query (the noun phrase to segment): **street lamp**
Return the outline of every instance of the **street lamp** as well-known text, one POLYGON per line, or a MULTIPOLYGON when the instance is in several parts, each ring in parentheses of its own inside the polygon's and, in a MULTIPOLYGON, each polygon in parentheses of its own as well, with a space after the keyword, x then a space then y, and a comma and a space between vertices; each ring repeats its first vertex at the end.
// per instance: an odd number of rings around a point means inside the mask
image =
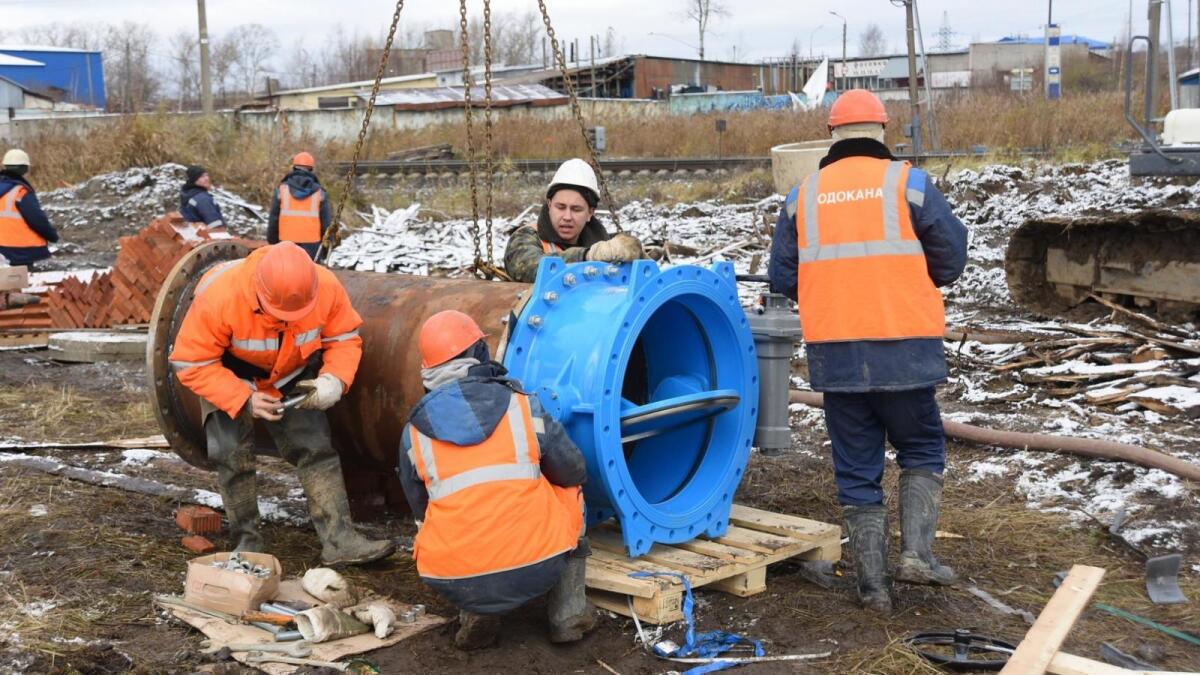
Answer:
POLYGON ((843 21, 843 42, 842 65, 842 69, 843 87, 847 76, 846 68, 847 50, 847 28, 848 26, 846 18, 835 11, 828 12, 843 21))
POLYGON ((823 28, 823 24, 819 25, 810 32, 810 61, 813 57, 813 43, 814 37, 816 32, 823 28))

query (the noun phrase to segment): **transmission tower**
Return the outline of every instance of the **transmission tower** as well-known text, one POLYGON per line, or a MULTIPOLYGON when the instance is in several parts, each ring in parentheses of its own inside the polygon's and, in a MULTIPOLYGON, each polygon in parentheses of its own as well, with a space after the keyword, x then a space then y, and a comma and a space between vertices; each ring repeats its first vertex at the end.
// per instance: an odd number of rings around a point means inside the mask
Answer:
POLYGON ((948 12, 944 11, 941 25, 935 34, 937 38, 937 49, 942 52, 951 50, 952 45, 951 40, 954 33, 949 23, 948 12))

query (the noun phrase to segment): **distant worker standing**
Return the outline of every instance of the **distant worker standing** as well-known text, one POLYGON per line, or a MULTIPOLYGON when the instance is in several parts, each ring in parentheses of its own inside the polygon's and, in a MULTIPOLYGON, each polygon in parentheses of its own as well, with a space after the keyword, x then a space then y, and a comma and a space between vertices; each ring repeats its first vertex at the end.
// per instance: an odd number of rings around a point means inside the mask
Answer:
POLYGON ((586 161, 574 157, 560 165, 548 187, 545 202, 542 206, 537 221, 517 228, 509 239, 504 258, 506 272, 514 281, 533 282, 541 259, 547 256, 557 256, 568 262, 593 261, 626 262, 646 257, 641 244, 634 236, 622 233, 610 237, 604 225, 594 216, 599 200, 598 182, 594 170, 586 161))
POLYGON ((272 245, 281 241, 293 241, 315 258, 331 219, 327 194, 320 184, 315 172, 315 160, 309 152, 300 152, 292 158, 292 170, 283 179, 273 195, 269 213, 267 239, 272 245))
POLYGON ((812 389, 824 392, 825 419, 832 444, 836 483, 855 561, 859 598, 868 609, 890 613, 892 603, 886 569, 889 531, 881 484, 885 460, 885 439, 894 445, 901 470, 899 485, 901 555, 894 579, 909 583, 947 585, 955 581, 954 571, 935 560, 932 551, 944 482, 945 440, 934 388, 948 377, 943 349, 944 307, 939 288, 955 281, 966 267, 967 231, 924 171, 895 160, 883 142, 887 115, 881 100, 866 90, 852 90, 839 97, 830 109, 829 126, 835 142, 815 172, 790 191, 775 227, 769 269, 772 290, 798 301, 812 389))
POLYGON ((333 448, 325 411, 337 403, 352 384, 361 359, 362 341, 357 332, 362 322, 337 278, 327 269, 317 266, 296 244, 285 242, 257 249, 246 258, 215 266, 199 281, 193 301, 181 325, 170 360, 180 382, 200 397, 208 456, 217 466, 220 491, 237 550, 262 551, 254 458, 254 421, 262 419, 282 458, 295 466, 308 501, 310 516, 323 546, 321 558, 324 564, 358 564, 381 559, 395 551, 392 541, 367 539, 353 527, 338 454, 333 448), (283 408, 284 396, 308 395, 294 408, 283 408))
POLYGON ((30 167, 30 158, 23 150, 11 149, 3 157, 3 169, 0 173, 0 254, 14 266, 29 266, 52 256, 47 245, 60 239, 43 210, 32 186, 25 177, 30 167))
POLYGON ((594 613, 585 596, 586 557, 590 551, 583 533, 581 486, 587 476, 585 460, 560 423, 546 413, 535 396, 524 393, 520 382, 507 377, 504 367, 491 360, 484 336, 476 322, 464 313, 448 309, 431 316, 419 333, 422 384, 428 393, 414 406, 401 440, 398 475, 418 526, 413 552, 419 576, 460 610, 460 627, 454 643, 465 650, 486 647, 496 639, 502 615, 547 592, 551 642, 577 642, 594 624, 594 613))
POLYGON ((181 191, 181 199, 180 214, 186 222, 195 223, 200 223, 210 229, 226 227, 220 209, 211 195, 212 185, 211 178, 203 166, 193 165, 186 168, 186 181, 181 191))

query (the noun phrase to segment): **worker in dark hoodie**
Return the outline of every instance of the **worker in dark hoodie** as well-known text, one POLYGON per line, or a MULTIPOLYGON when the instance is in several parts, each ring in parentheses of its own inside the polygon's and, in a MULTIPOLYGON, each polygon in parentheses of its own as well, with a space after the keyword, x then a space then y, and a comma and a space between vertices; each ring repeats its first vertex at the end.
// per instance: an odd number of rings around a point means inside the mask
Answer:
POLYGON ((548 187, 545 202, 541 209, 537 222, 519 227, 513 232, 506 248, 504 260, 506 272, 513 281, 534 282, 541 258, 549 256, 558 257, 569 263, 584 261, 627 262, 645 257, 641 243, 633 236, 621 233, 611 237, 595 214, 599 199, 597 178, 591 166, 583 159, 573 158, 560 165, 548 187))
POLYGON ((212 185, 210 177, 205 168, 199 165, 193 165, 186 168, 186 181, 181 191, 181 199, 180 214, 186 222, 203 224, 209 229, 226 227, 221 212, 211 194, 212 185))
POLYGON ((291 172, 284 177, 272 198, 268 223, 268 242, 274 244, 283 241, 293 241, 315 258, 324 235, 331 221, 327 193, 321 186, 315 173, 315 160, 309 152, 300 152, 293 157, 291 172))
POLYGON ((0 173, 0 254, 13 266, 28 266, 51 257, 48 244, 59 241, 58 234, 43 211, 33 188, 25 177, 30 167, 30 158, 22 149, 10 149, 3 157, 3 169, 0 173))
POLYGON ((474 320, 460 311, 444 310, 427 319, 418 335, 422 383, 428 393, 415 405, 402 435, 398 474, 418 528, 412 553, 421 579, 460 610, 460 626, 454 641, 461 650, 488 647, 497 638, 502 616, 546 592, 551 642, 579 641, 596 621, 585 595, 585 562, 590 550, 584 535, 581 486, 587 475, 585 460, 560 423, 543 409, 536 396, 524 392, 521 383, 507 376, 504 367, 491 359, 484 335, 474 320))

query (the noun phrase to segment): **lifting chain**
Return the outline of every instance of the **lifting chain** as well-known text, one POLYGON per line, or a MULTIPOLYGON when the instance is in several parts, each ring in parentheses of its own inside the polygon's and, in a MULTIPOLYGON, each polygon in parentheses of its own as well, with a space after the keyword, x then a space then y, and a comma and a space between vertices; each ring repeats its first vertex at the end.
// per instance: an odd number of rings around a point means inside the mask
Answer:
POLYGON ((589 155, 590 161, 596 172, 601 190, 601 194, 610 211, 613 224, 618 232, 623 231, 620 225, 617 208, 608 189, 607 184, 593 145, 587 133, 587 127, 580 108, 574 83, 570 77, 560 43, 556 39, 546 5, 544 0, 538 0, 539 7, 546 30, 547 36, 553 52, 554 59, 558 64, 574 117, 578 125, 589 155))
POLYGON ((343 192, 339 200, 331 223, 324 235, 314 259, 318 262, 332 252, 339 242, 339 231, 342 213, 347 200, 354 186, 358 164, 369 126, 375 103, 388 62, 393 42, 405 0, 398 0, 380 60, 376 75, 353 153, 350 167, 346 175, 343 192))
POLYGON ((463 68, 464 108, 467 144, 467 154, 471 209, 471 223, 470 228, 474 249, 474 271, 476 276, 483 277, 484 263, 481 252, 478 197, 477 188, 478 184, 473 131, 473 118, 471 93, 470 46, 468 31, 467 0, 460 0, 459 6, 460 18, 460 39, 463 68))
MULTIPOLYGON (((495 167, 493 153, 493 123, 492 106, 493 102, 492 77, 492 30, 490 0, 483 0, 484 22, 484 49, 485 139, 484 149, 486 172, 485 176, 486 186, 485 224, 487 255, 487 263, 490 269, 494 262, 493 250, 493 183, 495 167)), ((493 275, 488 273, 489 278, 493 275)))

